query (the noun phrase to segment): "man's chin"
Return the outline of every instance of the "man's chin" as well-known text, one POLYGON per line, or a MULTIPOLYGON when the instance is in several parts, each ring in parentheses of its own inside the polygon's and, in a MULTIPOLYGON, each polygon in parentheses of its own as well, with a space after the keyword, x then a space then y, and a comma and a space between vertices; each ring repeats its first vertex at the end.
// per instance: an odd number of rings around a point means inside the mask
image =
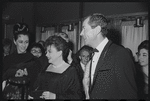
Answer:
POLYGON ((85 44, 88 45, 89 45, 89 42, 85 41, 85 44))

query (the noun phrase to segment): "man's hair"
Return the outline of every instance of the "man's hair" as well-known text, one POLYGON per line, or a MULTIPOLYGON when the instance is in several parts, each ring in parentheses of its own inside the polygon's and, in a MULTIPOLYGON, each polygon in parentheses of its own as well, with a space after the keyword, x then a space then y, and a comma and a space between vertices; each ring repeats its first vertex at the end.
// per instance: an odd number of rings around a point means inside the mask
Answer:
POLYGON ((81 56, 82 52, 85 51, 89 52, 91 58, 92 54, 92 52, 93 48, 87 45, 85 45, 82 47, 81 48, 79 51, 79 56, 81 56))
POLYGON ((105 37, 107 33, 107 28, 108 22, 106 18, 103 14, 97 13, 93 13, 95 14, 92 14, 86 17, 85 19, 89 18, 88 24, 90 25, 92 29, 98 26, 102 27, 101 28, 102 35, 105 37))

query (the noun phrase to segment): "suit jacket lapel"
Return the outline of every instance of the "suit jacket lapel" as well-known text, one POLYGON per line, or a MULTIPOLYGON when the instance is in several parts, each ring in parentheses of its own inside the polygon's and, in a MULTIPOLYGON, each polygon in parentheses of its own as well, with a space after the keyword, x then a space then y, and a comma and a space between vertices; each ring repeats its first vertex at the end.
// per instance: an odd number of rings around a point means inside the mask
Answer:
POLYGON ((91 91, 95 82, 96 76, 99 69, 106 69, 101 67, 104 62, 103 60, 104 60, 107 54, 107 52, 112 43, 113 42, 109 40, 109 41, 104 48, 101 54, 97 64, 96 67, 93 80, 93 83, 90 91, 91 91))

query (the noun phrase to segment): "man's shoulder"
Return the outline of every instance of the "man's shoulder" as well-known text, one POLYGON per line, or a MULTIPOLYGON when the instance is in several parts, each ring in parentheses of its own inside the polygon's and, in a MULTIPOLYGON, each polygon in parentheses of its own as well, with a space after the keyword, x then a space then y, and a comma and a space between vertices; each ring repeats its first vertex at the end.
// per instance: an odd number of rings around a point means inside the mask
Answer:
POLYGON ((112 44, 109 49, 113 54, 122 54, 126 55, 128 53, 126 48, 124 46, 113 43, 112 44))

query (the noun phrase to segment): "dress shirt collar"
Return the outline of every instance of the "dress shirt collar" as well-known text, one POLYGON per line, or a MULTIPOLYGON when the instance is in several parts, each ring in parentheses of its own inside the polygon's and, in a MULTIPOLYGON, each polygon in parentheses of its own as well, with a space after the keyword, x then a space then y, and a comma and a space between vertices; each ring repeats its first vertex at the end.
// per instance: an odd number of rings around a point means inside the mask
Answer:
POLYGON ((100 52, 102 52, 103 49, 108 42, 109 41, 107 37, 95 48, 100 52))
POLYGON ((83 71, 85 71, 85 66, 81 61, 80 63, 83 71))

